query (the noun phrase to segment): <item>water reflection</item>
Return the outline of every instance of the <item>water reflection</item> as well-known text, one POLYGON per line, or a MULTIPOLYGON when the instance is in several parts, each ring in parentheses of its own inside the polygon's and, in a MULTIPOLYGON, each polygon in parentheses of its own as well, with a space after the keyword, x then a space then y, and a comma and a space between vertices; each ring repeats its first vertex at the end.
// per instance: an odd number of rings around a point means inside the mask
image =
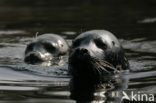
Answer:
POLYGON ((102 77, 105 78, 104 81, 102 81, 99 83, 92 82, 92 80, 85 80, 85 78, 80 80, 78 79, 72 78, 70 82, 70 90, 71 94, 70 97, 75 100, 78 102, 76 103, 105 103, 109 102, 114 103, 120 103, 122 98, 122 91, 127 89, 128 78, 124 78, 121 74, 117 74, 108 77, 106 76, 102 77))
MULTIPOLYGON (((127 71, 125 71, 123 72, 114 78, 111 77, 112 81, 108 83, 93 84, 88 81, 84 80, 77 80, 71 79, 70 86, 71 87, 70 90, 71 94, 70 97, 75 100, 78 102, 76 103, 119 103, 123 102, 124 103, 131 102, 132 98, 130 97, 132 92, 135 94, 140 95, 140 96, 143 94, 147 95, 147 98, 144 98, 144 100, 147 99, 147 102, 149 98, 148 97, 152 95, 153 96, 151 100, 153 101, 154 100, 155 92, 155 88, 154 86, 156 82, 155 81, 155 71, 149 72, 145 72, 131 73, 127 71), (130 98, 130 100, 126 99, 123 99, 124 96, 123 91, 128 94, 128 95, 130 98)), ((141 99, 137 99, 142 97, 137 97, 136 101, 137 100, 140 100, 141 102, 141 99)), ((110 78, 109 79, 110 81, 110 78)))

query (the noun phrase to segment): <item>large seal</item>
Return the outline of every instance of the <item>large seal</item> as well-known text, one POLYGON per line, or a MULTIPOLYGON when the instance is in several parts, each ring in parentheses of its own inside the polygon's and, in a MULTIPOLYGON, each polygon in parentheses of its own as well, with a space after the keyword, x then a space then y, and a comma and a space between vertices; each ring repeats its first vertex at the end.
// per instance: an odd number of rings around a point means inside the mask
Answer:
POLYGON ((48 33, 50 34, 44 34, 39 36, 33 41, 27 45, 25 52, 25 56, 24 61, 29 64, 34 64, 47 61, 51 61, 54 57, 58 57, 58 56, 67 54, 69 49, 67 42, 60 36, 56 34, 52 34, 48 33))
POLYGON ((98 82, 100 81, 100 77, 102 77, 107 74, 110 74, 118 72, 120 70, 124 70, 129 68, 129 64, 127 59, 125 56, 124 51, 121 45, 118 40, 113 34, 108 31, 104 30, 92 30, 90 31, 84 32, 74 39, 69 55, 69 72, 73 77, 75 79, 82 81, 88 80, 92 82, 98 82))

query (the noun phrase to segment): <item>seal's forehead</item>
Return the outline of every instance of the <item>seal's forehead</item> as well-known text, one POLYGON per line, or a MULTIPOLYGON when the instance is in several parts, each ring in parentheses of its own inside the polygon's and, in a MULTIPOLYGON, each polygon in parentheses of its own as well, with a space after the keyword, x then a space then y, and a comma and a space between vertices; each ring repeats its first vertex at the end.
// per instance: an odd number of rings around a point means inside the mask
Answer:
POLYGON ((106 31, 100 30, 95 30, 91 31, 85 32, 79 35, 76 39, 76 40, 79 39, 83 40, 84 39, 90 40, 99 39, 100 38, 101 39, 110 41, 112 37, 112 34, 106 31))
POLYGON ((89 41, 97 39, 100 39, 104 42, 110 44, 108 45, 112 45, 112 43, 116 43, 114 44, 119 45, 119 42, 115 36, 111 33, 107 31, 103 30, 90 30, 92 31, 85 32, 79 35, 76 39, 77 40, 83 40, 87 41, 85 40, 89 41))
POLYGON ((100 36, 94 33, 82 33, 84 34, 80 34, 76 39, 77 40, 81 39, 81 40, 85 39, 89 40, 90 39, 94 39, 100 37, 100 36))
POLYGON ((56 42, 60 39, 52 37, 51 37, 47 37, 43 38, 37 38, 37 41, 41 41, 44 42, 49 41, 56 42))
POLYGON ((41 38, 37 39, 36 41, 33 41, 37 44, 47 44, 47 43, 52 45, 53 47, 58 48, 63 47, 64 43, 65 42, 61 40, 63 39, 51 38, 41 38))
POLYGON ((52 34, 42 34, 44 35, 40 35, 37 39, 36 41, 45 42, 57 43, 60 44, 60 42, 63 42, 63 40, 60 36, 52 34))
POLYGON ((92 31, 88 31, 83 33, 78 36, 78 38, 88 37, 95 38, 102 37, 108 35, 112 36, 113 35, 109 32, 104 30, 90 30, 92 31))

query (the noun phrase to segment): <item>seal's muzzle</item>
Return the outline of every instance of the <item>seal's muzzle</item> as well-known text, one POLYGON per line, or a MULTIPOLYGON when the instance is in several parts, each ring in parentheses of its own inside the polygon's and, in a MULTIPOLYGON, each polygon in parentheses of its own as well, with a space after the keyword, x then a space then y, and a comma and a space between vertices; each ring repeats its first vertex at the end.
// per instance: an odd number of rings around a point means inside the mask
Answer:
POLYGON ((39 52, 35 51, 37 52, 31 52, 25 56, 25 57, 24 61, 29 64, 33 64, 40 63, 46 61, 50 61, 52 58, 51 54, 47 53, 43 53, 39 52))

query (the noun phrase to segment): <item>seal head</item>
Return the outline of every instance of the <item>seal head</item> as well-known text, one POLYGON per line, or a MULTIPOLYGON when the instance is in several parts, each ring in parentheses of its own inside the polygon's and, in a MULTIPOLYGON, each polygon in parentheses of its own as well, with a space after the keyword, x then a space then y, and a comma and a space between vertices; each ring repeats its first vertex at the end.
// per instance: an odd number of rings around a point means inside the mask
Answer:
POLYGON ((103 75, 110 74, 117 72, 122 69, 123 70, 128 68, 129 66, 129 64, 125 56, 124 51, 117 38, 111 33, 105 30, 93 30, 85 32, 84 32, 74 39, 70 52, 69 57, 69 73, 75 78, 83 79, 84 80, 85 78, 89 79, 93 81, 100 81, 99 78, 101 78, 103 75))
POLYGON ((24 61, 29 64, 35 64, 43 62, 50 61, 55 57, 57 57, 61 55, 64 55, 68 53, 69 48, 67 43, 63 38, 56 34, 45 34, 38 36, 35 40, 28 44, 25 51, 25 56, 24 61))

